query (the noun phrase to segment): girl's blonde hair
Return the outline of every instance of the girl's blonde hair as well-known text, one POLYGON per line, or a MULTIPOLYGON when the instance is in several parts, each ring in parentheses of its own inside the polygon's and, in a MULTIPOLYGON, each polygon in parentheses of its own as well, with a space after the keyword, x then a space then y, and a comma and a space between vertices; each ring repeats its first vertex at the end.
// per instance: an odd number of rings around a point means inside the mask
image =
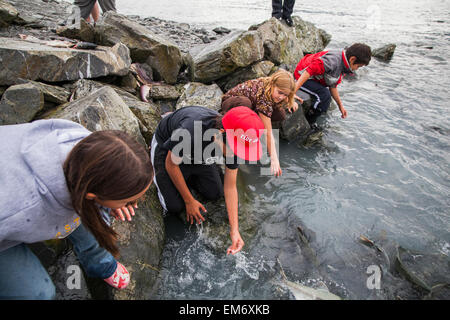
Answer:
POLYGON ((272 96, 275 86, 284 92, 289 92, 287 99, 287 104, 292 105, 294 101, 295 89, 295 83, 293 75, 289 72, 283 69, 279 69, 279 70, 269 77, 264 77, 265 89, 265 94, 266 98, 272 100, 272 96))

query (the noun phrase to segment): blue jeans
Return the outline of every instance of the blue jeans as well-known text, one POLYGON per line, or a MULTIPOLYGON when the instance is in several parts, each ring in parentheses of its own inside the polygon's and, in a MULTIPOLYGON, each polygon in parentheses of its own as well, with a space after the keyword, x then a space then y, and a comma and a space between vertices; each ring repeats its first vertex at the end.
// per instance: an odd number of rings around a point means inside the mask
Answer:
MULTIPOLYGON (((21 244, 0 252, 0 299, 53 299, 55 296, 55 287, 47 272, 33 252, 25 245, 25 244, 21 244)), ((68 237, 73 244, 73 248, 79 260, 81 265, 89 277, 105 279, 111 276, 115 271, 117 266, 117 262, 113 256, 107 251, 100 247, 93 235, 81 224, 76 230, 71 233, 68 237)))

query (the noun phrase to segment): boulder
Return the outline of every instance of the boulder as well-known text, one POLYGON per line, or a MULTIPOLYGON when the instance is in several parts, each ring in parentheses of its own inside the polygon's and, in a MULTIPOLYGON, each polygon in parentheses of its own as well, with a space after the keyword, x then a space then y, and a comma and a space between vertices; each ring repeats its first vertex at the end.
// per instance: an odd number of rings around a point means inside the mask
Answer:
POLYGON ((133 62, 146 63, 151 66, 155 74, 161 79, 168 83, 172 84, 176 82, 179 71, 182 65, 182 58, 180 49, 173 43, 157 35, 150 30, 136 22, 130 20, 125 16, 109 11, 99 20, 95 28, 95 33, 96 43, 109 46, 121 42, 125 44, 130 50, 131 57, 133 62))
MULTIPOLYGON (((323 50, 327 46, 331 39, 331 35, 322 29, 318 28, 313 24, 307 21, 302 20, 299 16, 293 16, 292 19, 294 23, 294 28, 296 36, 301 45, 303 49, 303 54, 309 54, 318 52, 323 50)), ((299 58, 297 62, 300 60, 299 58)))
POLYGON ((111 87, 120 97, 137 118, 142 136, 143 136, 147 144, 150 144, 152 136, 155 131, 158 124, 161 119, 161 113, 158 105, 152 102, 142 102, 135 96, 118 87, 111 85, 107 85, 96 81, 83 79, 78 81, 72 86, 73 96, 74 100, 91 94, 97 90, 106 87, 111 87))
POLYGON ((187 106, 201 106, 206 107, 212 110, 216 111, 220 110, 221 106, 221 100, 223 93, 217 84, 207 85, 197 82, 192 82, 184 85, 184 92, 179 99, 177 103, 176 108, 177 109, 187 106))
POLYGON ((88 42, 95 42, 95 37, 94 26, 90 24, 83 19, 78 19, 79 22, 67 26, 63 26, 56 29, 56 33, 60 36, 72 39, 77 39, 88 42))
POLYGON ((6 27, 11 24, 23 24, 24 20, 20 17, 19 18, 19 13, 15 7, 6 1, 4 0, 0 0, 0 28, 2 28, 6 27))
POLYGON ((221 79, 217 80, 217 84, 221 87, 221 89, 225 92, 237 85, 248 80, 268 76, 272 71, 275 66, 273 62, 266 60, 260 61, 255 63, 250 66, 238 70, 232 74, 221 79))
POLYGON ((192 80, 205 83, 209 83, 213 81, 224 77, 232 73, 239 68, 246 67, 257 61, 262 60, 264 56, 264 49, 262 40, 258 31, 241 31, 237 30, 218 40, 207 45, 194 47, 190 52, 191 60, 189 63, 190 71, 192 80))
POLYGON ((39 91, 41 91, 44 97, 44 101, 47 102, 58 105, 66 103, 70 99, 71 92, 64 88, 59 86, 50 85, 39 82, 28 80, 18 79, 18 82, 28 83, 33 85, 38 88, 39 91))
POLYGON ((105 47, 99 47, 95 50, 84 50, 65 48, 59 48, 46 45, 44 41, 40 43, 31 42, 7 38, 0 38, 0 60, 3 66, 0 70, 0 85, 9 85, 17 83, 18 78, 33 80, 40 80, 48 82, 55 82, 76 80, 86 78, 95 78, 110 75, 124 75, 128 73, 128 69, 131 63, 128 47, 120 43, 111 48, 105 47))
POLYGON ((44 118, 61 118, 80 123, 90 131, 107 130, 121 130, 133 136, 136 140, 145 145, 145 141, 140 132, 138 121, 132 112, 116 92, 111 87, 103 87, 98 90, 88 95, 64 104, 58 108, 44 115, 44 118))
POLYGON ((396 45, 394 44, 388 44, 384 46, 373 50, 372 51, 372 56, 373 56, 383 61, 387 61, 386 62, 391 60, 393 55, 396 48, 396 45))
MULTIPOLYGON (((130 272, 131 280, 129 286, 123 290, 115 290, 99 279, 87 279, 88 284, 92 297, 96 299, 148 299, 156 289, 159 272, 159 264, 164 242, 165 234, 162 216, 162 210, 160 206, 154 185, 152 185, 145 197, 139 204, 139 208, 131 222, 113 222, 113 228, 120 234, 119 243, 120 255, 119 260, 130 272)), ((91 131, 114 129, 122 130, 128 133, 145 146, 144 140, 140 132, 137 119, 116 92, 110 87, 103 87, 88 95, 68 103, 51 113, 47 114, 47 118, 61 118, 78 122, 91 131)))
POLYGON ((44 106, 44 96, 37 86, 30 83, 26 84, 20 84, 9 87, 4 93, 0 101, 0 125, 16 124, 30 122, 36 115, 36 114, 42 110, 44 106))
POLYGON ((278 65, 283 64, 287 66, 290 71, 294 70, 297 64, 303 56, 303 46, 301 41, 297 37, 296 33, 293 28, 287 26, 274 17, 258 25, 250 27, 250 30, 255 30, 259 32, 264 44, 264 59, 269 60, 278 65))
MULTIPOLYGON (((292 113, 286 112, 286 119, 280 123, 274 126, 280 128, 280 138, 288 141, 299 140, 306 138, 306 134, 311 130, 310 126, 305 117, 304 112, 310 108, 312 104, 312 100, 310 96, 306 93, 299 90, 296 94, 305 101, 300 105, 297 111, 292 113)), ((297 104, 299 102, 296 100, 297 104)))
POLYGON ((182 94, 183 90, 183 86, 178 85, 176 86, 169 85, 162 83, 153 83, 148 85, 149 87, 149 92, 148 97, 159 100, 175 100, 179 98, 182 94))

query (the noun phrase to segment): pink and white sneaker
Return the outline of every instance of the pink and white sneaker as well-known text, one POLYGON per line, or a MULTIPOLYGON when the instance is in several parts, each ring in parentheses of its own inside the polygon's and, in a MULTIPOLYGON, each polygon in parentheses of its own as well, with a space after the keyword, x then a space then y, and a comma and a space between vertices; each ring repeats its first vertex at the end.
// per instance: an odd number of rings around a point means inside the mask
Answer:
POLYGON ((126 288, 129 283, 130 279, 130 276, 127 270, 121 263, 117 262, 117 267, 113 275, 107 279, 103 279, 104 281, 113 287, 120 290, 126 288))

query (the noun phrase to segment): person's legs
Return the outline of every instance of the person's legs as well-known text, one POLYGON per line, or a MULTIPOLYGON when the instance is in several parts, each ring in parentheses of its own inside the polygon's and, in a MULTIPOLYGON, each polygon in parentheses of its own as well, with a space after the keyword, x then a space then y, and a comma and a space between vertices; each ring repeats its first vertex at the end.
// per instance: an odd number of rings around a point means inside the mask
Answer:
MULTIPOLYGON (((97 22, 100 16, 100 11, 99 7, 98 2, 95 2, 95 4, 92 9, 91 13, 92 19, 93 17, 94 22, 97 22)), ((91 22, 90 19, 90 17, 89 16, 86 20, 87 22, 91 22)))
POLYGON ((21 244, 0 252, 0 299, 32 299, 47 300, 54 299, 55 295, 55 287, 47 272, 39 260, 25 244, 21 244))
POLYGON ((315 102, 312 108, 308 112, 305 116, 310 124, 315 123, 317 119, 320 115, 328 110, 331 100, 331 96, 330 92, 328 88, 323 86, 316 81, 312 80, 307 80, 300 89, 301 90, 308 93, 315 98, 315 102))
POLYGON ((96 3, 96 0, 74 0, 74 5, 78 6, 80 8, 80 12, 81 18, 85 19, 86 21, 90 16, 92 11, 96 3))
POLYGON ((250 99, 244 96, 236 96, 234 97, 230 97, 224 101, 223 102, 221 106, 221 112, 224 114, 231 109, 235 107, 241 106, 245 106, 250 108, 253 109, 253 107, 252 103, 250 99))
POLYGON ((295 3, 295 0, 284 0, 283 7, 283 11, 282 15, 283 19, 290 18, 293 12, 293 8, 295 3))
POLYGON ((282 0, 272 0, 272 17, 279 19, 282 17, 282 10, 283 6, 282 4, 282 0))
POLYGON ((116 1, 114 0, 98 0, 99 3, 102 9, 103 14, 104 13, 108 11, 112 11, 116 12, 116 1))
POLYGON ((151 148, 151 159, 154 171, 154 177, 153 181, 158 191, 158 196, 161 204, 164 210, 171 213, 179 213, 185 209, 185 204, 183 199, 176 188, 171 179, 165 168, 165 163, 168 152, 159 147, 155 137, 153 137, 151 148))
POLYGON ((117 261, 109 252, 100 246, 95 238, 89 230, 80 223, 80 226, 67 237, 72 242, 74 250, 82 266, 89 277, 105 279, 110 277, 115 271, 117 267, 117 261))

